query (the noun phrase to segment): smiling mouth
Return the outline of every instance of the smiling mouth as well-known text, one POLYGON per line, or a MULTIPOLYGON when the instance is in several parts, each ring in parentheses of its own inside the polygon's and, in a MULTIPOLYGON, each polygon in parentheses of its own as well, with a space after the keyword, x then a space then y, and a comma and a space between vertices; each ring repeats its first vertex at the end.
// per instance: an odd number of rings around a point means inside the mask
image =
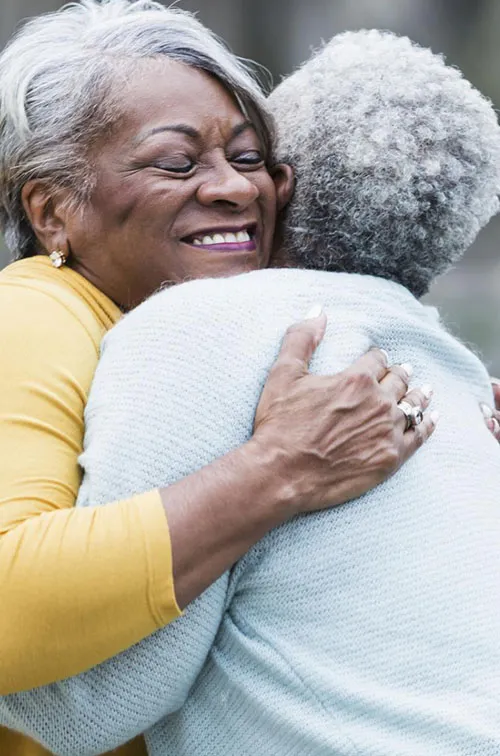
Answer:
POLYGON ((202 231, 190 236, 184 238, 180 241, 201 250, 224 252, 252 252, 256 250, 256 226, 248 226, 242 229, 236 230, 223 229, 202 231))

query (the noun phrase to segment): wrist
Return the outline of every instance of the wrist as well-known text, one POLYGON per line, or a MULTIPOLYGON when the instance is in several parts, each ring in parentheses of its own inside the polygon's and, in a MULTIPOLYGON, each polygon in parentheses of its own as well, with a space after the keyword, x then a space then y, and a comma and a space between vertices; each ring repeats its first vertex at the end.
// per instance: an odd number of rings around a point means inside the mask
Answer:
POLYGON ((276 519, 276 524, 286 521, 300 512, 300 494, 297 479, 297 470, 293 468, 290 459, 281 446, 254 435, 240 450, 245 456, 249 472, 253 479, 257 479, 261 488, 260 499, 269 516, 276 519))
POLYGON ((290 466, 285 463, 283 451, 262 442, 250 441, 160 492, 170 531, 176 597, 180 607, 184 607, 204 590, 271 530, 297 514, 294 492, 286 473, 290 466))

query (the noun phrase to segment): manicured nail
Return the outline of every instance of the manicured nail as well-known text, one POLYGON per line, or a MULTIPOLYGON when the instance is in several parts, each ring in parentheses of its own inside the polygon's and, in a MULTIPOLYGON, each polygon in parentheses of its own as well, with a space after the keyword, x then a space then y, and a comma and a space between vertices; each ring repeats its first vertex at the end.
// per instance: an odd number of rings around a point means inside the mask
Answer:
POLYGON ((433 393, 433 387, 429 384, 425 384, 421 387, 421 391, 424 397, 428 400, 432 397, 433 393))
POLYGON ((497 385, 495 386, 500 386, 500 379, 499 379, 495 377, 491 377, 490 379, 492 384, 497 385))
POLYGON ((440 413, 437 411, 432 411, 429 416, 431 421, 434 426, 437 425, 438 422, 440 418, 440 413))
POLYGON ((318 317, 322 314, 323 310, 322 305, 318 304, 315 304, 307 314, 305 317, 306 320, 311 319, 313 319, 318 317))
POLYGON ((487 419, 489 419, 493 417, 493 412, 491 408, 486 404, 481 402, 480 406, 483 416, 487 419))
POLYGON ((413 374, 413 366, 409 363, 404 363, 400 365, 401 369, 405 371, 409 379, 413 374))
POLYGON ((492 419, 493 427, 493 432, 496 436, 500 430, 500 426, 496 418, 494 418, 492 419))

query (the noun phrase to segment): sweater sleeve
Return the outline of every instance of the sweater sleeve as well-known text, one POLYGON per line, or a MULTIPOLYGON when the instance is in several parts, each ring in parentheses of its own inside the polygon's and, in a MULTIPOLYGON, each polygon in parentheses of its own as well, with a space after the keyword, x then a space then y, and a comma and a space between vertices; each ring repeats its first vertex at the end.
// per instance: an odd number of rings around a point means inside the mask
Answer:
MULTIPOLYGON (((145 730, 182 706, 210 651, 224 611, 229 577, 227 573, 187 608, 184 616, 121 654, 79 676, 30 691, 4 697, 0 701, 0 723, 34 738, 56 755, 89 756, 113 749, 145 730)), ((163 323, 154 317, 144 319, 139 315, 114 329, 107 339, 87 407, 85 452, 82 458, 85 474, 78 501, 77 513, 86 513, 90 502, 105 504, 113 497, 150 487, 154 481, 167 485, 203 463, 199 447, 205 437, 201 432, 189 440, 191 455, 189 462, 179 447, 191 404, 206 387, 193 376, 193 391, 185 391, 188 357, 197 362, 197 351, 189 349, 183 357, 182 339, 177 345, 170 343, 163 323), (151 366, 152 358, 158 359, 158 364, 151 366)), ((116 504, 93 509, 95 515, 110 512, 109 522, 116 522, 116 504)), ((119 633, 123 617, 110 615, 109 619, 119 633)), ((211 454, 212 445, 207 443, 207 454, 211 454)))
POLYGON ((165 716, 176 711, 182 706, 203 666, 213 643, 225 608, 228 579, 227 573, 190 605, 182 617, 118 656, 79 676, 55 684, 0 698, 0 723, 34 739, 56 756, 97 756, 118 747, 134 737, 146 731, 165 716))
POLYGON ((78 461, 83 439, 83 412, 98 356, 95 340, 78 318, 57 299, 30 287, 4 286, 0 299, 0 540, 1 607, 0 618, 0 694, 7 694, 52 682, 83 671, 129 647, 179 615, 174 594, 169 531, 158 491, 121 500, 102 508, 73 508, 81 479, 78 461))

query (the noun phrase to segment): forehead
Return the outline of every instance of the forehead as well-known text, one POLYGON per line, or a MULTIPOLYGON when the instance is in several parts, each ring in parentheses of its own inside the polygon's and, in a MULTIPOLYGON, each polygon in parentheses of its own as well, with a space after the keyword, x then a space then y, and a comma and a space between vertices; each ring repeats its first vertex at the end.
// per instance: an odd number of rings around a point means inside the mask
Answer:
POLYGON ((175 61, 167 60, 152 60, 145 63, 141 63, 136 71, 128 77, 126 86, 120 94, 120 104, 122 112, 122 128, 128 132, 134 132, 134 136, 140 137, 141 133, 169 123, 184 123, 202 132, 216 129, 231 130, 240 123, 244 122, 245 118, 234 98, 215 78, 204 72, 175 61))

